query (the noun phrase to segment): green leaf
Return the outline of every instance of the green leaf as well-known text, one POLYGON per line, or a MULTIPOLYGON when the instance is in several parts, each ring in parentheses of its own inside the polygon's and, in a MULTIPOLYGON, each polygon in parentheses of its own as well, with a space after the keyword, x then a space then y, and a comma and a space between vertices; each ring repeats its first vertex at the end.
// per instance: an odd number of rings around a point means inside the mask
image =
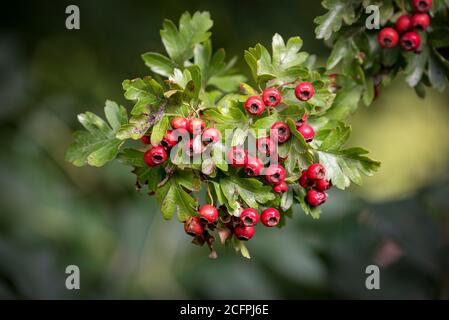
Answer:
POLYGON ((321 214, 321 208, 319 207, 313 207, 309 205, 305 199, 306 197, 306 191, 305 189, 298 186, 296 186, 292 189, 294 190, 296 200, 298 201, 306 215, 310 215, 313 219, 319 219, 321 214))
POLYGON ((124 95, 126 99, 133 101, 137 101, 131 112, 132 116, 138 116, 144 113, 150 113, 153 106, 159 106, 163 101, 163 96, 164 94, 163 89, 159 83, 155 80, 150 77, 143 78, 139 78, 131 80, 125 80, 122 84, 123 88, 125 91, 124 95))
POLYGON ((246 77, 237 74, 235 75, 231 75, 215 76, 211 78, 208 82, 208 84, 214 86, 219 89, 225 92, 230 92, 236 90, 239 86, 239 85, 245 81, 246 81, 246 77))
POLYGON ((250 254, 246 246, 243 241, 238 240, 235 236, 233 236, 231 241, 233 246, 236 251, 236 252, 240 252, 242 256, 248 259, 251 259, 250 254))
POLYGON ((326 169, 327 178, 331 180, 333 185, 342 190, 350 186, 351 181, 358 185, 362 185, 362 174, 368 176, 372 176, 375 171, 377 171, 380 166, 379 162, 372 160, 366 157, 367 151, 361 148, 349 148, 351 149, 339 150, 317 150, 319 161, 326 169))
POLYGON ((313 157, 311 153, 311 148, 306 142, 301 134, 297 131, 295 122, 291 119, 288 119, 287 122, 292 133, 291 137, 287 143, 285 143, 279 147, 279 154, 282 158, 288 156, 285 162, 285 167, 287 171, 288 175, 293 175, 296 168, 300 169, 308 167, 309 165, 313 163, 313 157))
POLYGON ((169 126, 169 117, 167 116, 163 116, 162 119, 153 126, 151 137, 151 143, 154 147, 155 146, 159 145, 163 138, 166 133, 169 126))
POLYGON ((356 111, 358 107, 364 91, 364 87, 353 83, 351 86, 345 87, 339 90, 331 108, 325 113, 325 116, 331 119, 337 120, 341 120, 345 119, 356 111))
POLYGON ((183 221, 187 220, 189 216, 197 215, 198 202, 185 190, 192 191, 199 191, 200 183, 199 179, 194 175, 192 171, 176 171, 163 186, 157 189, 156 196, 161 203, 161 211, 164 219, 169 220, 177 213, 179 221, 183 221))
POLYGON ((179 30, 173 22, 169 20, 165 20, 161 32, 162 41, 169 56, 175 63, 182 66, 186 60, 191 59, 194 55, 194 48, 196 44, 201 43, 209 39, 210 35, 209 29, 213 26, 213 23, 208 12, 195 12, 192 17, 187 11, 181 17, 179 23, 179 30))
POLYGON ((350 52, 351 48, 352 47, 348 46, 347 39, 344 37, 340 37, 335 43, 333 47, 332 51, 327 61, 327 69, 330 70, 336 67, 340 61, 346 57, 350 52))
POLYGON ((335 150, 340 150, 345 144, 348 140, 351 134, 351 128, 341 123, 339 125, 329 130, 327 130, 327 134, 320 145, 320 150, 326 151, 335 150))
POLYGON ((92 113, 87 112, 78 116, 79 121, 87 131, 78 131, 74 133, 74 141, 69 147, 66 152, 66 160, 77 166, 83 166, 87 164, 92 166, 99 167, 112 160, 116 157, 123 142, 115 137, 118 128, 127 121, 126 109, 111 101, 106 101, 105 113, 109 126, 104 120, 92 113))
POLYGON ((407 53, 405 56, 407 61, 407 66, 405 70, 406 77, 406 81, 411 87, 415 87, 421 79, 423 75, 428 61, 429 55, 429 50, 427 46, 425 46, 420 54, 411 53, 407 53))
POLYGON ((287 80, 295 77, 293 70, 305 63, 309 55, 304 52, 300 52, 302 45, 302 40, 298 37, 290 38, 286 45, 283 39, 279 34, 274 34, 272 42, 272 46, 273 58, 266 48, 260 44, 258 44, 253 48, 249 48, 245 53, 244 57, 252 72, 254 78, 258 83, 268 81, 277 78, 277 82, 284 82, 287 80))
POLYGON ((433 55, 429 57, 428 74, 429 80, 432 85, 432 87, 440 91, 440 92, 444 91, 444 90, 446 86, 446 78, 444 73, 444 69, 443 67, 437 59, 433 55))
POLYGON ((266 186, 259 180, 251 178, 241 178, 233 176, 220 178, 220 183, 221 189, 227 200, 227 203, 230 209, 234 211, 241 207, 239 203, 240 199, 249 207, 254 208, 258 208, 260 204, 264 204, 274 199, 275 197, 270 186, 266 186))
POLYGON ((281 195, 281 208, 283 212, 287 211, 292 207, 293 203, 293 191, 290 187, 289 190, 281 195))
POLYGON ((144 136, 149 129, 162 118, 163 112, 159 111, 150 115, 143 114, 138 116, 134 116, 129 119, 129 123, 127 123, 121 126, 116 135, 117 138, 121 140, 132 139, 137 140, 144 136))
POLYGON ((147 66, 155 73, 161 75, 165 77, 167 77, 173 73, 175 66, 175 65, 172 60, 171 60, 165 56, 158 53, 149 52, 142 55, 142 58, 147 66))
POLYGON ((328 9, 327 13, 314 19, 314 22, 318 25, 315 30, 316 36, 318 39, 322 39, 327 40, 331 37, 332 33, 340 30, 344 22, 349 25, 355 22, 356 17, 355 10, 355 4, 359 1, 349 0, 342 1, 340 0, 325 0, 321 3, 324 8, 328 9))

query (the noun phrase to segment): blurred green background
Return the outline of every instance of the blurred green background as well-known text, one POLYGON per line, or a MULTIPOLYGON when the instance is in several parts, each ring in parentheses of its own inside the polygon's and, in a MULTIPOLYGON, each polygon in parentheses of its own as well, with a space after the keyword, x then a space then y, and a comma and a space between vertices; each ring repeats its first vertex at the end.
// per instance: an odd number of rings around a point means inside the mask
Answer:
POLYGON ((322 62, 330 52, 321 41, 315 40, 313 18, 324 12, 318 1, 105 1, 80 1, 21 1, 2 3, 0 25, 0 298, 58 298, 69 299, 92 298, 161 299, 194 298, 229 299, 252 298, 276 299, 289 298, 389 298, 410 299, 449 298, 449 95, 428 91, 428 99, 420 100, 401 80, 382 92, 379 99, 369 108, 362 107, 351 120, 353 131, 351 143, 369 148, 373 157, 384 164, 376 177, 366 179, 364 187, 352 187, 349 192, 332 191, 321 220, 314 221, 297 210, 293 218, 283 230, 258 229, 258 236, 248 244, 253 258, 249 261, 234 253, 232 249, 219 248, 220 260, 212 261, 207 258, 207 249, 192 246, 178 221, 164 222, 154 199, 134 192, 134 176, 121 164, 110 164, 101 169, 76 168, 64 161, 64 152, 71 139, 71 131, 79 127, 75 115, 88 109, 100 114, 107 98, 126 104, 122 96, 121 80, 149 74, 139 55, 145 51, 163 51, 158 32, 165 17, 177 21, 182 11, 209 10, 214 20, 213 41, 215 48, 224 47, 230 57, 238 54, 241 68, 250 76, 242 58, 243 50, 258 42, 268 45, 275 31, 286 37, 299 34, 304 40, 306 51, 317 54, 322 62), (381 290, 368 291, 365 287, 365 267, 374 263, 381 265, 381 290), (70 4, 78 4, 81 11, 81 31, 65 30, 65 7, 70 4), (81 268, 81 291, 68 291, 65 287, 65 267, 72 263, 81 268))

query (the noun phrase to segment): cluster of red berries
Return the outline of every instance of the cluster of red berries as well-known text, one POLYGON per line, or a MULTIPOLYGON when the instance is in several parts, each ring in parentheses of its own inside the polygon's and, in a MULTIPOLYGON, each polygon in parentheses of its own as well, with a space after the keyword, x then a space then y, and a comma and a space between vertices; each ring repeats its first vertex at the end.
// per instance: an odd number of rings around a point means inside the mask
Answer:
POLYGON ((330 181, 326 179, 326 172, 325 167, 318 163, 310 165, 308 169, 302 171, 299 181, 300 186, 308 190, 306 196, 306 200, 309 205, 314 207, 318 206, 322 204, 326 201, 327 197, 325 191, 329 189, 332 185, 330 181))
MULTIPOLYGON (((145 152, 144 157, 145 163, 149 166, 157 166, 163 164, 167 158, 167 152, 185 138, 188 139, 187 144, 185 149, 187 153, 191 157, 195 155, 204 152, 206 146, 218 142, 220 139, 220 132, 214 128, 205 128, 205 123, 203 120, 196 118, 189 119, 179 116, 171 119, 171 125, 172 129, 167 131, 159 145, 152 148, 145 152)), ((143 136, 141 140, 146 144, 151 144, 150 138, 147 136, 143 136)))
POLYGON ((402 48, 407 51, 416 51, 420 48, 421 42, 421 37, 417 31, 425 31, 430 25, 430 18, 427 12, 432 8, 432 0, 413 0, 413 6, 415 13, 411 16, 407 14, 401 15, 397 20, 394 28, 390 27, 383 28, 379 33, 378 38, 379 45, 383 48, 394 48, 399 42, 402 48))
MULTIPOLYGON (((250 114, 254 116, 259 116, 265 111, 266 107, 277 107, 281 103, 282 99, 281 93, 278 88, 271 87, 264 90, 261 96, 252 96, 247 99, 244 105, 245 110, 250 114)), ((313 85, 309 82, 302 82, 296 85, 295 91, 295 95, 297 99, 304 102, 310 100, 314 95, 314 89, 313 85)))
MULTIPOLYGON (((255 235, 255 226, 260 222, 267 227, 273 227, 277 226, 280 220, 280 214, 278 210, 274 208, 268 208, 264 210, 260 216, 257 210, 251 208, 247 208, 242 210, 240 217, 230 220, 226 225, 232 229, 234 235, 240 240, 249 240, 255 235)), ((200 237, 204 235, 207 230, 215 227, 219 216, 218 209, 212 205, 207 204, 200 207, 198 211, 198 216, 191 216, 184 224, 184 229, 187 234, 196 237, 200 237)))

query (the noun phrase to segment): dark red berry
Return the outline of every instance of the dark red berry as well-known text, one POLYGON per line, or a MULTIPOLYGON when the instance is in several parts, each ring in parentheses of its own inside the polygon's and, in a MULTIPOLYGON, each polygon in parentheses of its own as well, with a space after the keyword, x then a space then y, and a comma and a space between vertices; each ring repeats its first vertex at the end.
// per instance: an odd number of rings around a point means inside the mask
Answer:
POLYGON ((200 218, 203 223, 210 224, 214 223, 218 218, 218 210, 213 206, 209 204, 208 204, 201 206, 198 212, 200 218))
POLYGON ((314 130, 310 125, 306 124, 302 124, 301 126, 297 127, 297 131, 303 136, 306 141, 306 142, 310 142, 314 139, 315 135, 315 131, 314 130))
POLYGON ((175 146, 178 142, 178 136, 174 131, 170 130, 168 130, 163 139, 161 143, 162 146, 168 149, 169 149, 175 146))
POLYGON ((324 167, 324 166, 318 163, 316 163, 311 165, 310 165, 308 169, 307 170, 307 178, 311 180, 325 179, 326 171, 324 167))
POLYGON ((278 210, 274 208, 269 208, 265 210, 264 210, 261 215, 261 220, 262 224, 268 227, 274 227, 279 224, 280 218, 280 214, 278 210))
POLYGON ((291 132, 289 127, 286 123, 282 122, 275 122, 271 127, 271 136, 276 139, 279 143, 283 143, 287 141, 290 137, 291 136, 291 132))
POLYGON ((220 133, 217 129, 213 128, 209 128, 205 130, 204 131, 202 135, 202 142, 206 145, 218 142, 220 139, 220 133))
POLYGON ((191 216, 193 217, 189 217, 187 221, 184 224, 184 229, 187 234, 193 236, 201 236, 204 230, 200 220, 200 217, 196 216, 191 216))
POLYGON ((191 134, 198 135, 200 135, 204 129, 205 127, 205 123, 203 120, 196 118, 189 120, 188 130, 191 134))
POLYGON ((413 0, 413 6, 416 12, 428 12, 432 7, 432 0, 413 0))
POLYGON ((167 157, 167 155, 165 149, 161 146, 157 146, 152 148, 145 152, 144 156, 144 160, 147 165, 150 166, 156 166, 160 165, 166 161, 167 157))
POLYGON ((251 239, 254 236, 255 230, 254 226, 247 226, 239 225, 235 227, 234 231, 234 235, 240 240, 246 241, 251 239))
POLYGON ((309 170, 303 170, 299 180, 300 187, 301 185, 303 188, 307 188, 313 185, 314 183, 314 181, 309 179, 307 176, 307 171, 309 170))
POLYGON ((261 174, 263 169, 264 169, 264 165, 262 161, 258 158, 256 157, 252 157, 254 158, 249 158, 246 165, 244 167, 244 171, 246 175, 251 177, 258 176, 261 174))
POLYGON ((243 225, 248 226, 256 226, 259 220, 259 216, 257 210, 250 208, 246 208, 248 209, 245 209, 241 212, 240 219, 243 225))
POLYGON ((203 151, 203 146, 200 139, 189 139, 189 141, 187 141, 185 148, 185 150, 188 156, 192 157, 192 156, 201 154, 203 151))
POLYGON ((315 185, 316 189, 320 191, 324 191, 328 190, 331 186, 331 184, 329 180, 325 179, 319 179, 315 181, 315 185))
POLYGON ((301 101, 307 101, 311 99, 314 95, 314 89, 313 85, 309 82, 302 82, 298 84, 295 89, 295 96, 301 101))
POLYGON ((261 98, 257 96, 252 96, 247 99, 244 105, 245 110, 250 114, 253 115, 257 116, 261 115, 264 111, 265 109, 265 105, 261 98))
POLYGON ((248 161, 248 155, 246 150, 242 148, 238 147, 233 147, 228 153, 228 163, 235 168, 244 166, 248 161))
POLYGON ((380 31, 378 35, 378 41, 379 45, 383 48, 392 48, 396 46, 398 42, 399 37, 398 32, 394 29, 390 27, 386 27, 381 30, 380 31))
POLYGON ((421 43, 421 39, 420 35, 416 32, 412 31, 408 31, 410 32, 407 32, 401 37, 400 42, 402 48, 407 51, 415 51, 419 48, 421 43))
POLYGON ((428 14, 424 13, 418 13, 413 16, 412 15, 411 21, 413 28, 420 31, 424 31, 429 27, 430 23, 430 18, 428 14))
POLYGON ((180 128, 178 129, 176 129, 172 130, 172 133, 177 140, 177 142, 181 142, 179 141, 190 139, 190 134, 186 129, 180 128))
POLYGON ((311 206, 314 207, 318 206, 324 203, 325 202, 327 197, 325 193, 321 191, 315 189, 311 189, 307 192, 306 199, 307 203, 311 206))
POLYGON ((267 168, 265 174, 266 181, 270 184, 274 184, 275 185, 280 183, 284 181, 286 176, 286 174, 285 170, 281 165, 277 164, 276 165, 272 165, 267 168))
POLYGON ((281 94, 278 89, 274 88, 268 88, 264 90, 262 95, 262 99, 266 107, 267 106, 276 107, 280 103, 282 98, 281 95, 281 94))
POLYGON ((288 184, 284 181, 280 183, 275 185, 274 187, 273 185, 273 191, 277 193, 284 193, 288 191, 288 184))
POLYGON ((189 122, 189 120, 183 117, 178 116, 178 117, 173 118, 171 121, 171 127, 174 129, 183 129, 188 130, 189 122))
POLYGON ((260 154, 267 156, 269 156, 276 153, 276 144, 269 138, 271 137, 262 137, 264 138, 259 138, 256 143, 257 144, 257 148, 260 154))
POLYGON ((403 33, 411 29, 412 25, 411 17, 408 15, 401 15, 397 20, 395 24, 395 28, 397 32, 402 34, 403 33))
POLYGON ((148 145, 151 144, 151 140, 150 136, 145 135, 143 136, 142 136, 140 140, 141 140, 141 142, 148 145))

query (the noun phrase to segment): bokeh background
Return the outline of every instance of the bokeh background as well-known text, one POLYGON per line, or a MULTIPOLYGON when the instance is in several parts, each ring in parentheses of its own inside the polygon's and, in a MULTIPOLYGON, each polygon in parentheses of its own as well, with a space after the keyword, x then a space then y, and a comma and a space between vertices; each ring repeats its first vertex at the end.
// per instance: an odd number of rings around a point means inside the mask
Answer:
POLYGON ((352 144, 366 146, 383 165, 376 177, 365 179, 364 187, 353 187, 347 192, 332 191, 321 220, 314 221, 297 210, 294 217, 283 230, 258 229, 258 236, 248 244, 253 257, 249 262, 229 249, 219 248, 220 260, 212 261, 207 258, 207 249, 191 246, 178 221, 164 222, 155 200, 135 192, 133 175, 121 164, 110 164, 101 169, 76 168, 64 161, 64 152, 71 140, 71 130, 81 127, 76 123, 76 115, 86 109, 101 114, 106 98, 128 105, 122 96, 121 80, 149 74, 140 57, 142 52, 163 50, 159 37, 159 29, 165 17, 177 21, 182 11, 209 10, 214 20, 213 41, 215 48, 225 47, 229 56, 238 55, 240 65, 249 77, 249 71, 242 58, 243 50, 259 41, 269 47, 272 35, 277 32, 286 37, 299 35, 305 40, 305 50, 317 54, 322 63, 329 52, 322 42, 315 39, 313 17, 324 13, 318 1, 112 1, 21 1, 1 3, 0 39, 0 298, 69 299, 93 298, 158 299, 196 298, 221 299, 260 298, 266 299, 327 298, 383 299, 449 299, 449 95, 430 91, 426 100, 421 100, 399 80, 382 92, 378 100, 368 108, 362 107, 351 120, 353 131, 352 144), (368 291, 365 287, 365 267, 374 263, 381 265, 381 290, 368 291), (65 287, 65 267, 72 263, 81 268, 81 291, 68 291, 65 287), (81 9, 81 31, 65 30, 65 7, 76 3, 81 9))

